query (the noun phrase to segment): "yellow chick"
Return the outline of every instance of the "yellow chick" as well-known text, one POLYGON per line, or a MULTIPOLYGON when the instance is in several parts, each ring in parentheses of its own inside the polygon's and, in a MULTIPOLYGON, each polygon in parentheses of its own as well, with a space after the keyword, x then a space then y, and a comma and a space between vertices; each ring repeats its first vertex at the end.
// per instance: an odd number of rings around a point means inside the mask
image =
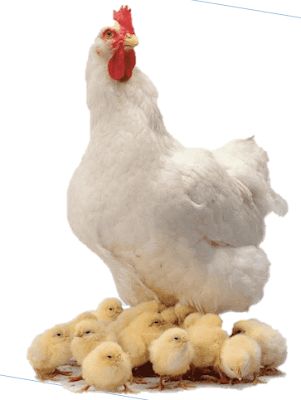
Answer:
POLYGON ((260 347, 254 339, 244 334, 238 334, 225 340, 220 353, 220 367, 225 374, 231 379, 243 380, 243 379, 255 381, 260 371, 261 357, 261 351, 260 347))
POLYGON ((75 328, 74 336, 71 342, 71 349, 73 357, 79 365, 81 365, 85 357, 96 347, 102 342, 112 338, 112 334, 108 337, 107 325, 99 321, 91 319, 87 319, 89 320, 84 320, 78 323, 75 328))
POLYGON ((75 328, 78 323, 84 320, 91 319, 96 321, 97 319, 96 314, 95 316, 94 312, 86 311, 84 312, 83 312, 70 321, 68 324, 73 334, 75 329, 75 328))
POLYGON ((114 321, 123 311, 122 304, 120 300, 116 298, 107 298, 101 302, 95 312, 95 314, 98 320, 103 321, 114 321))
POLYGON ((197 312, 196 313, 192 313, 187 316, 184 321, 183 324, 184 329, 188 329, 192 326, 196 324, 204 326, 217 327, 221 327, 222 325, 222 320, 217 314, 207 313, 209 314, 204 314, 197 312))
POLYGON ((153 340, 160 336, 166 328, 166 324, 161 315, 155 312, 146 312, 141 314, 136 318, 124 329, 120 332, 117 338, 124 351, 128 353, 130 357, 132 366, 137 367, 142 365, 149 361, 149 351, 148 347, 153 340))
POLYGON ((132 377, 132 368, 129 357, 117 343, 108 341, 109 342, 104 342, 99 345, 91 352, 87 356, 84 360, 82 366, 82 375, 88 386, 83 387, 86 391, 92 384, 96 389, 110 391, 116 391, 122 384, 127 392, 127 382, 131 381, 132 377))
POLYGON ((71 340, 70 328, 69 328, 68 324, 60 324, 62 325, 57 325, 41 334, 34 339, 28 350, 27 357, 30 363, 34 369, 38 377, 43 380, 51 378, 58 374, 66 375, 70 375, 70 372, 59 371, 57 367, 67 364, 70 360, 72 355, 70 346, 71 340))
POLYGON ((222 322, 219 316, 214 314, 208 314, 201 316, 191 314, 185 319, 184 324, 188 332, 189 338, 194 350, 194 356, 192 362, 192 372, 194 373, 195 368, 203 369, 212 368, 218 372, 220 372, 219 367, 219 356, 221 348, 224 342, 228 338, 228 334, 221 327, 222 322))
POLYGON ((165 309, 160 313, 162 317, 167 324, 173 325, 178 323, 178 319, 176 314, 175 311, 175 307, 169 307, 165 309))
POLYGON ((188 371, 194 355, 193 348, 189 341, 188 335, 186 331, 180 328, 176 327, 167 330, 151 343, 149 348, 150 354, 150 360, 152 363, 154 371, 160 376, 160 381, 159 385, 160 390, 164 390, 164 377, 180 377, 179 386, 186 388, 182 381, 182 375, 188 371))
POLYGON ((248 320, 242 320, 235 323, 233 327, 232 334, 235 335, 239 333, 244 333, 248 336, 254 339, 259 345, 261 349, 261 365, 267 369, 265 370, 273 370, 282 364, 283 364, 286 359, 287 355, 287 349, 286 340, 280 333, 280 332, 272 328, 271 326, 256 319, 250 319, 248 320))
POLYGON ((162 305, 156 301, 153 300, 151 301, 144 302, 137 305, 124 310, 117 318, 117 319, 110 324, 109 328, 113 333, 117 334, 121 332, 127 326, 137 317, 141 314, 145 312, 158 312, 162 309, 162 305))
POLYGON ((181 325, 187 316, 188 315, 196 311, 195 310, 193 307, 192 307, 188 305, 182 305, 181 303, 177 303, 174 308, 178 320, 178 324, 181 325))

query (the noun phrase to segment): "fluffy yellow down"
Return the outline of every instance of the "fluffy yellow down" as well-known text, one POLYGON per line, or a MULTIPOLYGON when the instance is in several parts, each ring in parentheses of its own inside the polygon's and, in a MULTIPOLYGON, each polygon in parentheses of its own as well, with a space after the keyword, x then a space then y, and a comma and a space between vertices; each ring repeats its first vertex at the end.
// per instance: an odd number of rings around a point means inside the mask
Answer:
POLYGON ((88 385, 94 385, 95 389, 115 391, 119 386, 124 385, 132 379, 132 368, 129 357, 116 342, 104 342, 99 345, 91 352, 88 355, 84 360, 82 366, 82 375, 88 385))

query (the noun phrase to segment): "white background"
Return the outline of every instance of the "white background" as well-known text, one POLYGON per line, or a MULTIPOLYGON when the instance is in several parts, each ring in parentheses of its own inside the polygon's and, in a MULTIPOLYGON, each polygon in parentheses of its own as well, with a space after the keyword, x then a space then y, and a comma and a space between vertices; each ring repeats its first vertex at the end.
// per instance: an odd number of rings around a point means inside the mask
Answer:
MULTIPOLYGON (((101 27, 112 22, 112 9, 121 6, 121 1, 96 0, 0 1, 0 171, 1 197, 0 220, 1 249, 0 253, 1 277, 0 297, 1 311, 0 350, 0 374, 34 378, 34 373, 26 360, 26 349, 35 335, 56 323, 68 320, 81 311, 95 307, 102 298, 117 295, 110 273, 100 260, 75 238, 68 225, 66 217, 66 191, 69 180, 83 153, 89 137, 89 117, 85 102, 84 71, 88 49, 101 27)), ((204 387, 185 393, 140 393, 142 398, 190 398, 223 399, 280 398, 297 388, 299 372, 298 358, 300 330, 296 325, 299 321, 300 281, 300 191, 301 77, 301 59, 300 54, 301 20, 193 2, 189 0, 131 0, 135 30, 141 42, 137 49, 137 65, 153 79, 160 93, 160 105, 169 131, 187 146, 214 148, 234 138, 256 135, 257 142, 269 151, 272 185, 289 201, 290 211, 285 220, 272 215, 267 218, 267 236, 263 245, 272 263, 270 280, 266 287, 264 299, 242 317, 258 317, 280 329, 288 339, 289 357, 282 369, 287 373, 285 378, 274 379, 267 384, 241 390, 216 387, 204 387)), ((0 377, 1 390, 6 399, 29 395, 33 398, 70 398, 76 396, 60 387, 27 382, 0 377)), ((225 0, 228 4, 301 15, 300 1, 225 0)), ((243 315, 226 313, 223 317, 226 329, 243 315)), ((104 393, 82 395, 91 397, 108 398, 104 393)))

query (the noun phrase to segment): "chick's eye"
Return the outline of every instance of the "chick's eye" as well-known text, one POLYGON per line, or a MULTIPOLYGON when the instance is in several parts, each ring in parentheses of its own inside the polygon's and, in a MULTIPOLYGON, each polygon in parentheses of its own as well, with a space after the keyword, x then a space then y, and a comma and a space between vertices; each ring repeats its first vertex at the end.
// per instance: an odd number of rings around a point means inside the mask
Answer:
POLYGON ((61 337, 62 335, 63 334, 59 332, 57 333, 56 334, 57 337, 61 337))
POLYGON ((179 340, 179 337, 174 337, 175 340, 179 340))
POLYGON ((111 311, 113 311, 113 308, 111 307, 108 309, 111 311))
POLYGON ((111 355, 107 355, 107 358, 110 359, 113 357, 111 355))
POLYGON ((85 331, 85 334, 90 334, 91 332, 92 331, 89 330, 85 331))

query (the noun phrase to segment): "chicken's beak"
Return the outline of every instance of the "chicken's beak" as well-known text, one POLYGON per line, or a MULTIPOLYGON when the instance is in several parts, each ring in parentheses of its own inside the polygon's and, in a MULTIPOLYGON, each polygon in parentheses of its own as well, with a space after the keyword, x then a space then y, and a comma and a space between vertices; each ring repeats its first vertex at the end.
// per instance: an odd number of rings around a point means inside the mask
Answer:
POLYGON ((126 34, 126 36, 124 42, 124 46, 127 47, 133 48, 139 44, 139 42, 137 36, 134 34, 126 34))

